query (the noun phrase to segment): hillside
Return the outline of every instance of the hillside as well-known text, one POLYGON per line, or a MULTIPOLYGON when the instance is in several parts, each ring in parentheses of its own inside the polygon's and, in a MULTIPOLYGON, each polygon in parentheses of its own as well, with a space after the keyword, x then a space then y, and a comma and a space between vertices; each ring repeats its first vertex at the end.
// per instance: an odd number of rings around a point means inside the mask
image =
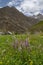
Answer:
POLYGON ((26 17, 28 16, 23 15, 23 13, 19 12, 15 7, 11 7, 5 6, 7 7, 0 8, 0 31, 4 31, 5 32, 10 31, 16 33, 23 33, 27 31, 29 31, 30 27, 35 24, 38 23, 38 20, 31 17, 26 17))
POLYGON ((32 25, 31 31, 35 32, 36 30, 37 32, 42 31, 43 33, 43 21, 40 21, 40 22, 36 24, 33 26, 32 25))

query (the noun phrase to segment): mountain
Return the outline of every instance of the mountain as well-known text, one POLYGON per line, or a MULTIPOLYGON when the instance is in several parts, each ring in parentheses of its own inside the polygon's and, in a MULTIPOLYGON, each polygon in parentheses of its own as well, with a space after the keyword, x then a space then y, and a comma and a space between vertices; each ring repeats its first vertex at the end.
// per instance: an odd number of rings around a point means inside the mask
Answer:
POLYGON ((39 20, 43 20, 43 15, 39 13, 37 16, 37 17, 39 20))
POLYGON ((11 7, 5 6, 7 7, 0 8, 0 31, 6 32, 11 31, 9 32, 20 33, 24 33, 28 31, 29 31, 30 27, 37 23, 38 23, 38 19, 36 19, 32 17, 28 17, 24 15, 22 14, 24 13, 19 12, 15 7, 11 7))
POLYGON ((32 25, 31 32, 38 32, 42 31, 43 33, 43 21, 41 21, 38 23, 33 26, 32 25))
POLYGON ((38 15, 33 15, 33 18, 40 20, 43 20, 43 15, 39 13, 38 15))

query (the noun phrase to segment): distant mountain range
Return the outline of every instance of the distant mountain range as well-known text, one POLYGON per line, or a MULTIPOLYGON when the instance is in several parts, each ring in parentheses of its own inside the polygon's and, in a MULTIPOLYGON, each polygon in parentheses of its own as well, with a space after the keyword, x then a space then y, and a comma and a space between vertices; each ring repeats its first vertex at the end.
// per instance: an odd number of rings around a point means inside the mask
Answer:
POLYGON ((43 15, 39 13, 38 15, 33 15, 33 18, 40 20, 43 20, 43 15))
POLYGON ((11 7, 5 6, 7 7, 0 8, 0 31, 6 32, 11 31, 9 32, 20 33, 24 33, 30 31, 31 27, 40 22, 39 21, 40 19, 41 21, 43 18, 43 16, 41 15, 37 15, 37 19, 36 16, 28 17, 24 15, 22 14, 24 13, 19 12, 15 7, 11 7), (41 19, 41 18, 42 18, 42 19, 41 19))

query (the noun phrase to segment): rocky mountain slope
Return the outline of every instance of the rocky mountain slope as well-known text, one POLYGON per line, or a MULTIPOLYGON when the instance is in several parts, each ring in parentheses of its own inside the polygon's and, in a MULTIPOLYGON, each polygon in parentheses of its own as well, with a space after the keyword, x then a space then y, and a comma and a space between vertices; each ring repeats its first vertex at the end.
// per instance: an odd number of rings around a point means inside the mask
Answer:
POLYGON ((29 30, 31 27, 32 26, 37 23, 38 23, 38 19, 36 19, 32 17, 28 17, 24 15, 22 14, 24 13, 19 12, 15 7, 11 7, 5 6, 7 7, 0 8, 0 31, 7 32, 8 31, 16 33, 24 33, 28 31, 29 31, 29 30))

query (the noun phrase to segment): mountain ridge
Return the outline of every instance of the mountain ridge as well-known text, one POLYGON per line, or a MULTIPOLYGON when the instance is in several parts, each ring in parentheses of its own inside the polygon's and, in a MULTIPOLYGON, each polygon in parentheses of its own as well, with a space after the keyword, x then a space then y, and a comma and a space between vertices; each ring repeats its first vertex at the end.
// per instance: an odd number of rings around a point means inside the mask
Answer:
POLYGON ((11 7, 5 6, 7 7, 0 8, 0 31, 4 31, 5 32, 10 31, 16 33, 24 33, 28 31, 29 31, 30 27, 37 23, 38 23, 38 19, 32 18, 33 17, 28 17, 24 15, 22 14, 24 13, 19 12, 15 7, 11 7))

